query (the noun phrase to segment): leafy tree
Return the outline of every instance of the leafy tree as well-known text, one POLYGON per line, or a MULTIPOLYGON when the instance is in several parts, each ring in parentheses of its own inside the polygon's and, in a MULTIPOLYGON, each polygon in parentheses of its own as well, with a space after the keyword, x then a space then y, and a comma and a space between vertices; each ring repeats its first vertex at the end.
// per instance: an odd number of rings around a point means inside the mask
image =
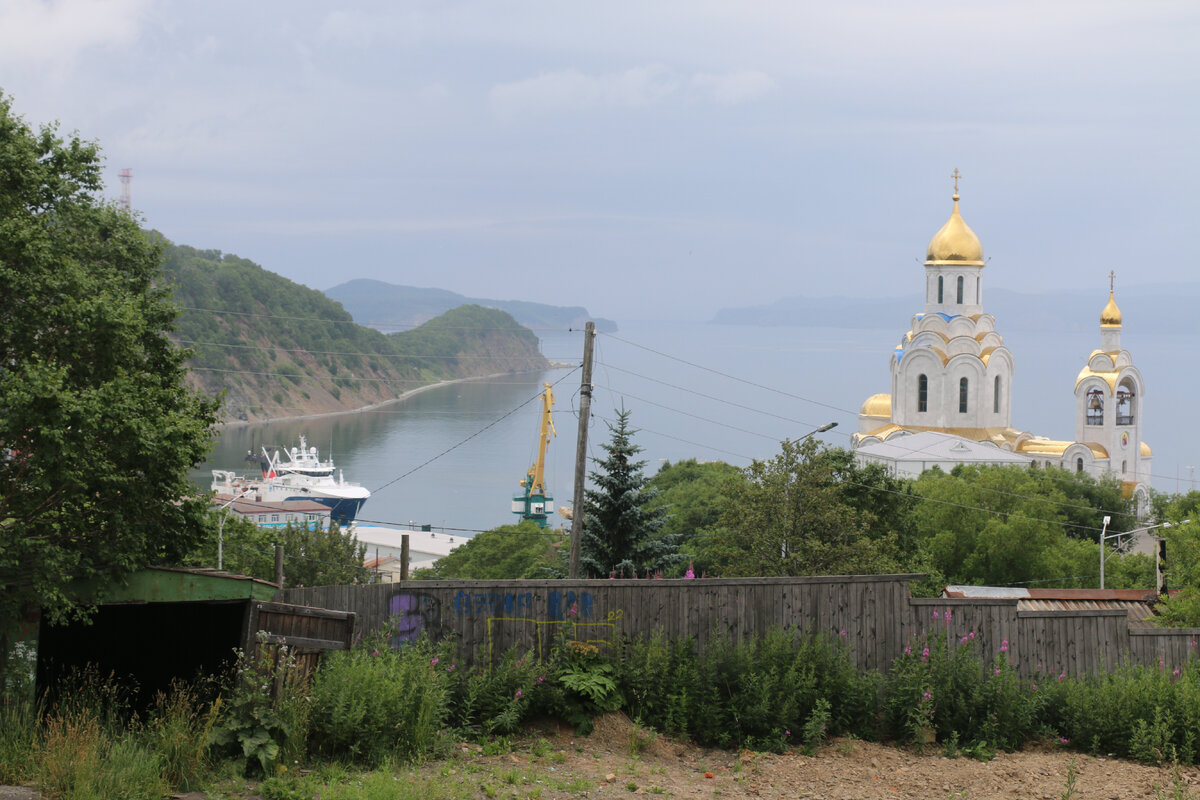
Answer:
POLYGON ((102 198, 98 146, 73 136, 65 141, 51 124, 34 131, 12 111, 10 100, 0 95, 0 346, 0 615, 0 636, 25 605, 37 605, 51 624, 85 613, 94 596, 74 594, 72 579, 88 579, 99 590, 144 565, 178 561, 203 533, 208 503, 187 482, 188 469, 203 460, 211 439, 216 405, 185 388, 184 354, 167 337, 177 313, 160 278, 161 252, 130 215, 102 198))
POLYGON ((730 485, 729 499, 717 527, 704 539, 704 552, 723 576, 759 576, 855 574, 895 572, 901 562, 895 535, 889 531, 871 532, 872 516, 853 507, 843 473, 848 467, 846 459, 838 454, 826 454, 813 439, 799 441, 785 440, 778 455, 767 461, 755 461, 745 471, 745 482, 730 485))
MULTIPOLYGON (((700 462, 694 459, 687 459, 674 464, 666 463, 648 483, 648 487, 656 492, 655 498, 647 504, 651 508, 663 508, 667 510, 667 516, 659 535, 677 537, 680 552, 695 564, 697 574, 710 569, 711 565, 705 561, 696 544, 697 538, 717 524, 722 510, 728 503, 729 484, 744 481, 741 470, 725 462, 700 462)), ((681 573, 687 564, 682 560, 671 573, 681 573)))
POLYGON ((589 577, 606 577, 614 572, 627 576, 649 570, 665 570, 682 561, 676 535, 663 535, 661 531, 666 521, 666 508, 652 506, 656 494, 641 471, 647 462, 634 460, 642 448, 631 441, 637 430, 629 428, 629 411, 622 409, 617 412, 616 425, 609 424, 610 440, 601 446, 608 456, 593 462, 600 468, 588 474, 597 488, 586 490, 585 517, 580 547, 582 572, 589 577))
MULTIPOLYGON (((1177 510, 1188 514, 1189 520, 1185 523, 1162 528, 1157 532, 1166 539, 1166 580, 1170 594, 1157 606, 1160 616, 1157 621, 1160 625, 1171 627, 1200 627, 1200 519, 1194 519, 1196 509, 1190 506, 1189 499, 1198 493, 1192 492, 1181 498, 1184 502, 1176 505, 1177 510)), ((1183 522, 1178 517, 1174 517, 1174 522, 1183 522)))
POLYGON ((531 578, 562 574, 560 566, 563 536, 539 527, 536 523, 527 520, 515 525, 506 525, 474 536, 426 569, 418 570, 414 577, 421 579, 471 579, 482 580, 531 578))
POLYGON ((959 465, 949 475, 935 469, 924 473, 915 484, 916 494, 925 499, 916 518, 917 536, 933 567, 952 583, 982 584, 1097 585, 1099 555, 1096 543, 1085 540, 1098 521, 1092 513, 1084 530, 1071 527, 1069 512, 1074 504, 1055 479, 1062 470, 1013 467, 959 465), (1081 531, 1071 536, 1067 530, 1081 531))
MULTIPOLYGON (((280 528, 266 528, 229 514, 223 524, 223 568, 229 572, 273 581, 275 576, 275 545, 282 545, 284 553, 284 580, 287 587, 305 586, 340 585, 369 582, 371 572, 363 566, 366 553, 366 545, 358 541, 353 531, 341 528, 335 524, 325 528, 316 525, 290 524, 280 528)), ((189 566, 212 566, 216 563, 217 523, 219 511, 211 511, 209 523, 209 532, 202 543, 184 561, 189 566)))

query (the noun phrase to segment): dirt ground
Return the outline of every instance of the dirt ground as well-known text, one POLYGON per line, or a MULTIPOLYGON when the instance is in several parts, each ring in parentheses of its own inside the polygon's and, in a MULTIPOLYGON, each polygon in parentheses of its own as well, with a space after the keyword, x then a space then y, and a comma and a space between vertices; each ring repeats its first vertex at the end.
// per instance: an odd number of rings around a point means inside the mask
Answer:
MULTIPOLYGON (((987 763, 969 757, 947 758, 936 745, 923 753, 850 738, 832 739, 811 758, 794 751, 776 754, 711 750, 648 735, 619 713, 600 718, 592 735, 579 738, 568 728, 551 723, 536 726, 509 751, 488 755, 478 744, 462 743, 452 758, 428 762, 414 770, 429 783, 455 783, 482 798, 556 800, 567 798, 612 798, 646 794, 678 798, 811 798, 823 800, 895 800, 899 798, 950 800, 1117 800, 1155 798, 1200 800, 1200 768, 1187 767, 1174 774, 1170 766, 1150 766, 1108 757, 1094 757, 1050 746, 1013 753, 1001 753, 987 763), (1075 774, 1073 788, 1067 791, 1073 761, 1075 774)), ((0 800, 31 800, 38 796, 30 790, 0 787, 0 800)), ((219 792, 214 796, 257 798, 250 786, 244 794, 219 792)), ((187 800, 206 800, 213 795, 199 792, 178 796, 187 800)))
MULTIPOLYGON (((811 758, 794 751, 780 755, 744 752, 740 754, 692 747, 656 737, 634 757, 631 745, 637 730, 619 713, 601 719, 591 737, 575 737, 565 730, 545 731, 556 752, 566 755, 561 764, 539 757, 537 765, 554 766, 557 773, 589 778, 593 788, 587 792, 542 792, 540 798, 620 796, 645 793, 676 797, 821 798, 831 800, 867 800, 875 798, 967 798, 1060 799, 1066 795, 1068 775, 1073 758, 1076 772, 1072 800, 1124 800, 1128 798, 1154 798, 1157 786, 1166 797, 1200 797, 1200 768, 1183 768, 1176 784, 1170 767, 1155 767, 1112 758, 1094 757, 1052 747, 998 755, 987 763, 967 757, 947 758, 934 746, 924 754, 849 738, 831 740, 811 758)), ((500 764, 528 763, 532 757, 527 751, 474 759, 500 764)))

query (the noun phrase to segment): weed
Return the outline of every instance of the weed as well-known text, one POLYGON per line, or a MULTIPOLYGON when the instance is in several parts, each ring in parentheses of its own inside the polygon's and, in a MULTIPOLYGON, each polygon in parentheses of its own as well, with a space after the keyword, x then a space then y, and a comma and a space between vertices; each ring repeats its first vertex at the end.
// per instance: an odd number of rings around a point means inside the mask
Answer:
POLYGON ((1060 800, 1073 800, 1077 797, 1076 786, 1077 771, 1075 759, 1073 757, 1069 763, 1064 791, 1060 797, 1060 800))
POLYGON ((626 790, 630 792, 636 792, 639 788, 637 783, 633 781, 628 781, 625 785, 626 790))
POLYGON ((1182 774, 1179 762, 1173 762, 1172 767, 1172 773, 1170 793, 1167 793, 1155 783, 1154 788, 1156 800, 1195 800, 1195 796, 1187 785, 1187 781, 1182 774))

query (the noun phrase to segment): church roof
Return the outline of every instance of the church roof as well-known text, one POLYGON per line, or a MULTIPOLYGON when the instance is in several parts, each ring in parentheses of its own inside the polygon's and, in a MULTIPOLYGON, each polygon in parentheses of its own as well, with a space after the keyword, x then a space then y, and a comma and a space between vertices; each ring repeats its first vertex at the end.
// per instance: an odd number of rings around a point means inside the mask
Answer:
POLYGON ((926 264, 959 264, 981 266, 985 264, 981 242, 977 236, 960 215, 958 204, 959 196, 956 192, 953 196, 954 205, 952 213, 949 219, 937 232, 930 241, 927 250, 926 264))
POLYGON ((1014 464, 1027 465, 1030 460, 990 444, 936 431, 923 431, 906 436, 893 438, 888 441, 863 445, 856 452, 864 456, 892 461, 910 461, 927 462, 934 461, 960 463, 1014 464))
POLYGON ((864 402, 860 410, 860 415, 870 417, 885 419, 890 419, 891 415, 891 395, 888 393, 879 393, 871 396, 864 402))
POLYGON ((1110 288, 1110 297, 1107 304, 1101 312, 1100 323, 1102 327, 1116 327, 1118 328, 1122 326, 1122 315, 1118 307, 1115 302, 1115 297, 1113 292, 1110 288))

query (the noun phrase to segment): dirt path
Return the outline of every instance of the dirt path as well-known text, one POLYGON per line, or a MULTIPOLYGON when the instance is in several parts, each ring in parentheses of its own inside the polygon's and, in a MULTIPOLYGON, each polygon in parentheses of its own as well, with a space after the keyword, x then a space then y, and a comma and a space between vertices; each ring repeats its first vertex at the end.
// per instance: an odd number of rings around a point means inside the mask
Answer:
MULTIPOLYGON (((947 758, 939 751, 919 755, 911 751, 853 739, 833 739, 811 758, 794 751, 780 755, 744 752, 737 754, 654 739, 635 755, 631 746, 637 733, 627 720, 615 715, 602 720, 591 737, 575 737, 559 729, 551 740, 561 762, 520 752, 491 757, 473 756, 494 765, 553 766, 557 777, 575 776, 592 785, 588 796, 610 797, 645 793, 687 798, 821 798, 825 800, 864 800, 906 798, 1010 798, 1014 800, 1063 799, 1072 762, 1076 773, 1072 800, 1119 800, 1154 797, 1157 786, 1166 798, 1174 798, 1172 770, 1110 758, 1088 756, 1063 749, 1048 749, 1000 754, 987 763, 967 757, 947 758)), ((1200 770, 1191 767, 1181 770, 1179 786, 1187 793, 1180 796, 1200 798, 1200 770)), ((540 798, 584 797, 583 791, 553 791, 540 794, 540 798)))

